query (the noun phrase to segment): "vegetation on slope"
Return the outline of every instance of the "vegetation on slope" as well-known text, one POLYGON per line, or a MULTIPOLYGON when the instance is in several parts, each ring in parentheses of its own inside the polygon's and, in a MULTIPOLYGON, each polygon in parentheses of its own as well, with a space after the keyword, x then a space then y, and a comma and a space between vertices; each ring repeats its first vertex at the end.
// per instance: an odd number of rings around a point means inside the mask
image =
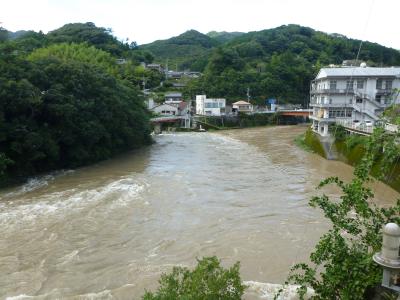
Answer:
MULTIPOLYGON (((213 97, 226 97, 232 101, 245 98, 248 87, 254 103, 264 104, 265 99, 276 98, 282 102, 298 103, 303 104, 308 102, 309 84, 321 67, 330 64, 341 64, 343 60, 354 59, 361 41, 347 38, 338 34, 328 34, 297 25, 288 25, 272 29, 243 34, 225 41, 221 41, 214 37, 215 43, 212 43, 212 38, 197 32, 189 34, 190 39, 186 39, 186 34, 169 40, 159 41, 143 46, 143 48, 149 50, 163 63, 169 58, 171 63, 169 68, 175 68, 175 63, 179 64, 179 69, 190 68, 197 70, 204 71, 204 76, 188 86, 185 92, 188 97, 202 92, 213 97)), ((359 59, 365 61, 371 66, 378 65, 400 65, 400 52, 374 43, 364 42, 361 50, 359 59)))
POLYGON ((220 32, 214 31, 210 31, 212 32, 208 32, 207 35, 220 43, 224 43, 229 41, 244 34, 243 32, 228 32, 224 31, 220 32))
POLYGON ((373 255, 381 250, 382 242, 382 229, 384 225, 390 222, 400 223, 400 201, 388 208, 382 208, 373 204, 374 195, 368 184, 373 180, 370 175, 374 172, 376 162, 380 160, 380 168, 375 170, 380 177, 392 173, 393 166, 399 157, 398 146, 393 135, 385 135, 382 128, 375 130, 373 135, 365 141, 365 151, 363 157, 354 169, 354 178, 349 182, 345 182, 336 177, 331 177, 322 181, 317 188, 322 189, 328 185, 335 185, 342 193, 339 199, 332 199, 327 195, 323 193, 310 199, 310 206, 320 208, 333 227, 322 236, 310 256, 310 263, 299 263, 292 268, 286 283, 302 285, 298 290, 302 300, 308 288, 312 288, 316 292, 312 299, 375 299, 382 280, 382 270, 372 259, 373 255))
MULTIPOLYGON (((141 77, 139 78, 137 61, 130 59, 127 64, 118 65, 112 52, 107 52, 97 48, 97 42, 79 44, 73 43, 65 43, 65 39, 60 39, 61 43, 57 43, 40 33, 28 33, 17 39, 0 41, 0 186, 22 180, 31 175, 56 169, 76 167, 108 158, 118 153, 150 143, 148 114, 143 105, 143 98, 136 86, 141 77), (27 47, 33 39, 35 47, 27 47)), ((112 38, 107 39, 110 44, 119 44, 120 49, 126 49, 129 58, 129 51, 136 52, 112 38)), ((100 42, 101 47, 108 44, 100 42)))
POLYGON ((148 44, 139 46, 141 49, 149 51, 153 54, 157 62, 164 64, 168 61, 169 70, 170 69, 176 70, 177 66, 179 70, 190 69, 193 71, 199 71, 203 70, 207 62, 207 58, 213 48, 219 45, 218 41, 210 37, 195 30, 190 30, 180 35, 166 40, 161 40, 148 44))

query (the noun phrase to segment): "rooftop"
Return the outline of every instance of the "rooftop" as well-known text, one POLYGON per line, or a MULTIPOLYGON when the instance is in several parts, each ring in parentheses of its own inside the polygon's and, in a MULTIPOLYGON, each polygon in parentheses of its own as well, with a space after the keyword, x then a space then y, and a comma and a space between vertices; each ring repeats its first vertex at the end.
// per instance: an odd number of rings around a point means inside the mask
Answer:
POLYGON ((182 97, 182 93, 168 93, 164 95, 166 96, 164 97, 182 97))
POLYGON ((235 105, 251 105, 251 103, 241 100, 239 101, 238 101, 232 104, 235 105))
POLYGON ((384 67, 386 68, 378 67, 334 67, 332 68, 322 68, 319 72, 316 78, 317 79, 329 77, 350 77, 371 76, 381 76, 396 77, 400 78, 400 67, 384 67))

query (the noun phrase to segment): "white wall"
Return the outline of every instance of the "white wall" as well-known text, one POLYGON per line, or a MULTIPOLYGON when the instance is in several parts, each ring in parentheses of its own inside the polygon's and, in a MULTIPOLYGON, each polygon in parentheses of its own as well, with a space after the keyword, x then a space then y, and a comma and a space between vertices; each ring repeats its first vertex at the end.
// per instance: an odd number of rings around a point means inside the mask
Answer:
POLYGON ((196 114, 203 115, 204 113, 204 104, 206 97, 206 95, 197 95, 196 98, 196 114))
POLYGON ((208 115, 219 116, 225 114, 226 100, 227 99, 221 98, 206 98, 206 95, 197 95, 196 98, 196 114, 203 115, 208 115))
POLYGON ((157 106, 152 109, 152 111, 161 115, 171 116, 172 115, 178 115, 178 109, 177 107, 165 104, 163 104, 158 106, 157 106))

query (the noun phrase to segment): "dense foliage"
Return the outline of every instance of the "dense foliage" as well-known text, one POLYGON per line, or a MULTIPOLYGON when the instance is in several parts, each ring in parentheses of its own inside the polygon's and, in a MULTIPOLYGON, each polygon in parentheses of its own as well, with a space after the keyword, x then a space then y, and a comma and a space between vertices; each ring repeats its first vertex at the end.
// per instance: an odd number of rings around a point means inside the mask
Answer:
MULTIPOLYGON (((383 115, 384 119, 393 124, 400 125, 400 105, 398 104, 393 104, 384 111, 383 115)), ((400 89, 394 89, 393 91, 392 98, 395 99, 396 99, 400 92, 400 89)))
MULTIPOLYGON (((164 41, 157 41, 142 47, 152 52, 161 63, 165 63, 168 58, 170 69, 174 69, 177 63, 179 69, 189 68, 193 70, 204 71, 204 76, 188 85, 185 94, 190 97, 203 92, 211 97, 225 97, 232 101, 245 98, 248 87, 254 104, 265 104, 265 99, 276 98, 282 103, 286 102, 297 103, 307 105, 309 97, 309 88, 310 80, 314 78, 320 67, 330 64, 341 64, 343 60, 350 60, 356 57, 360 41, 347 38, 338 34, 328 34, 296 25, 289 25, 272 29, 249 33, 232 35, 226 34, 226 40, 217 38, 225 34, 212 33, 207 36, 197 32, 191 31, 180 36, 164 41)), ((369 66, 380 65, 400 65, 400 52, 394 49, 387 48, 370 42, 364 42, 360 54, 359 59, 367 62, 369 66)))
POLYGON ((160 286, 156 293, 146 292, 142 299, 147 300, 160 300, 175 299, 179 300, 214 299, 239 300, 243 294, 245 287, 241 282, 239 271, 239 263, 237 263, 229 269, 225 269, 220 265, 220 261, 215 257, 206 257, 198 261, 197 265, 193 271, 183 267, 174 267, 170 274, 163 274, 159 282, 160 286))
POLYGON ((323 235, 310 256, 311 264, 301 263, 294 266, 291 271, 287 283, 296 283, 302 286, 298 291, 303 297, 308 286, 316 291, 315 299, 370 299, 374 289, 380 285, 383 270, 372 260, 372 255, 381 250, 382 236, 382 227, 389 222, 400 223, 400 200, 393 207, 385 208, 377 207, 371 200, 374 196, 368 184, 372 180, 370 176, 373 168, 377 161, 381 160, 379 173, 383 178, 393 171, 393 166, 400 156, 394 135, 386 135, 382 129, 378 128, 368 140, 364 156, 354 171, 354 177, 348 184, 337 177, 332 177, 324 180, 319 184, 320 189, 331 184, 335 185, 343 192, 339 199, 332 199, 325 194, 313 197, 310 201, 310 206, 321 208, 326 218, 330 220, 332 227, 327 233, 323 235))
POLYGON ((212 32, 208 32, 207 35, 215 40, 220 43, 224 43, 229 41, 244 34, 243 32, 228 32, 224 31, 220 32, 214 31, 210 31, 212 32))
POLYGON ((163 64, 168 64, 168 68, 174 70, 180 69, 178 70, 190 69, 193 71, 199 71, 203 70, 207 62, 207 58, 213 48, 220 44, 214 39, 195 30, 190 30, 180 35, 166 40, 161 40, 148 44, 139 46, 140 48, 151 52, 154 56, 156 61, 163 64))
MULTIPOLYGON (((118 65, 112 52, 107 52, 87 43, 82 44, 70 43, 56 43, 41 33, 27 33, 18 38, 0 42, 0 185, 11 183, 35 174, 61 168, 71 168, 108 158, 118 153, 150 143, 148 114, 143 105, 143 98, 136 87, 142 80, 142 73, 136 72, 139 67, 134 60, 129 60, 126 64, 118 65), (38 43, 33 43, 34 47, 27 47, 32 39, 38 43)), ((112 43, 116 43, 113 38, 109 39, 112 43)))

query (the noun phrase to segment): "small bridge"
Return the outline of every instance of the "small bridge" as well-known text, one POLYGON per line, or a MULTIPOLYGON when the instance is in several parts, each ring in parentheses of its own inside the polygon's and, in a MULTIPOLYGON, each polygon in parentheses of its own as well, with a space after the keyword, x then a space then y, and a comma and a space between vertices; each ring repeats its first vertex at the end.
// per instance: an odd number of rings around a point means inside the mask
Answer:
MULTIPOLYGON (((357 134, 362 135, 368 136, 372 134, 374 130, 375 126, 371 126, 371 125, 367 126, 366 123, 357 124, 350 120, 336 120, 336 124, 342 125, 348 132, 357 134)), ((384 126, 385 131, 390 134, 396 134, 399 130, 398 126, 394 124, 386 123, 384 126)))
POLYGON ((357 124, 350 120, 342 120, 338 119, 340 120, 336 120, 336 124, 341 125, 345 128, 346 131, 360 135, 368 136, 372 134, 374 129, 374 126, 368 126, 365 124, 357 124))
POLYGON ((296 110, 280 110, 276 111, 281 114, 280 115, 284 116, 288 116, 309 117, 312 113, 312 109, 300 109, 296 110))
POLYGON ((182 120, 186 118, 183 116, 161 116, 163 117, 159 117, 151 118, 150 121, 152 123, 174 123, 182 120))
POLYGON ((150 121, 153 125, 155 134, 161 133, 163 128, 167 127, 168 128, 173 127, 190 128, 191 124, 191 118, 188 116, 163 116, 159 117, 151 118, 150 121))

